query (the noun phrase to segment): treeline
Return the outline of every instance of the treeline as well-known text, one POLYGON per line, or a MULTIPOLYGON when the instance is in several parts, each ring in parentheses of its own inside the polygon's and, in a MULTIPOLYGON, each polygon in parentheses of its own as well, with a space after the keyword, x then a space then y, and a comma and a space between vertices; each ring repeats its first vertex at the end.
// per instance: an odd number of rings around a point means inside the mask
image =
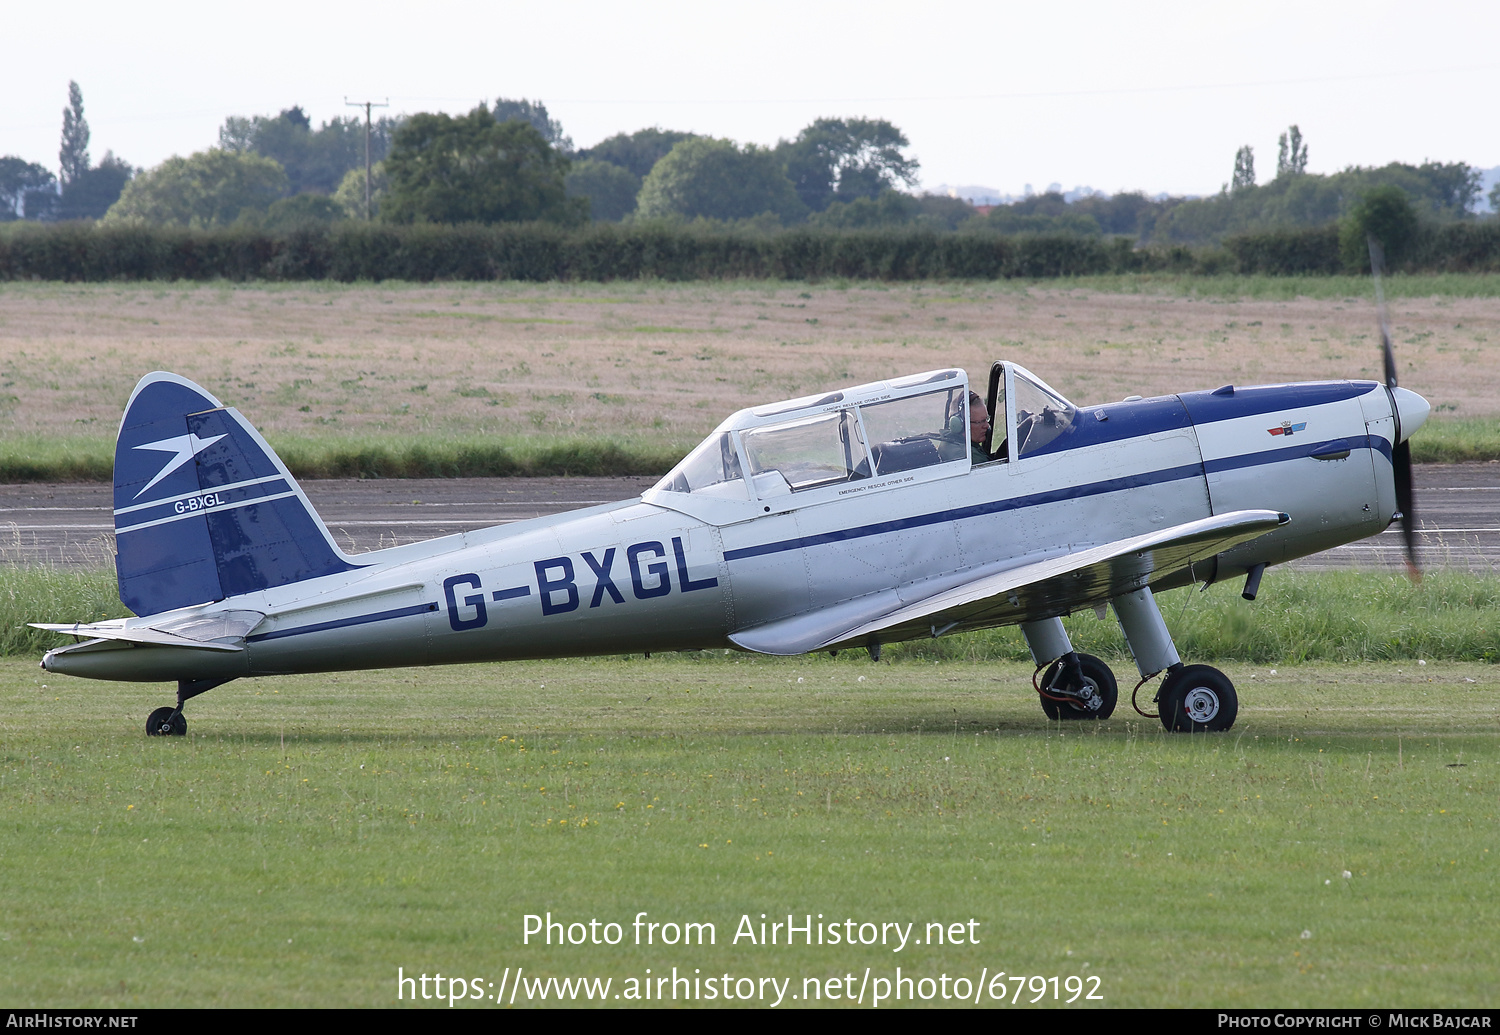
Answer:
MULTIPOLYGON (((1344 247, 1339 226, 1231 235, 1220 247, 1138 246, 1129 238, 1052 234, 1006 236, 991 232, 945 232, 924 228, 836 229, 807 226, 770 230, 710 224, 597 223, 571 228, 548 223, 389 225, 345 222, 275 232, 243 226, 204 230, 136 224, 12 224, 0 230, 0 280, 113 281, 130 280, 415 281, 452 280, 591 281, 626 279, 681 280, 743 278, 811 280, 841 278, 876 280, 1042 278, 1141 272, 1277 274, 1326 274, 1360 270, 1363 256, 1344 247)), ((1392 272, 1500 272, 1500 221, 1411 225, 1400 249, 1389 256, 1392 272)))

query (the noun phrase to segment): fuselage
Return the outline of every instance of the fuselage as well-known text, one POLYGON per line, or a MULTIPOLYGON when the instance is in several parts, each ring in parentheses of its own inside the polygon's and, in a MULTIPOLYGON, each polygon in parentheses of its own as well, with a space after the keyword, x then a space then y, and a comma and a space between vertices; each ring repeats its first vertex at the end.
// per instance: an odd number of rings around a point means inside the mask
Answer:
MULTIPOLYGON (((636 500, 354 556, 353 569, 184 609, 183 613, 252 612, 266 616, 233 653, 112 643, 49 654, 43 665, 53 671, 118 680, 178 680, 497 660, 729 647, 735 632, 880 595, 899 602, 918 600, 972 574, 1073 552, 1229 511, 1258 507, 1291 515, 1286 526, 1192 568, 1158 573, 1153 589, 1213 582, 1373 535, 1386 528, 1395 510, 1391 450, 1426 414, 1419 396, 1404 403, 1376 381, 1338 381, 1223 389, 1054 411, 1043 429, 1042 414, 1017 407, 1027 396, 1017 368, 1007 370, 1003 406, 996 402, 996 460, 975 466, 966 449, 896 463, 897 443, 874 438, 875 406, 917 397, 924 383, 864 386, 794 406, 736 414, 708 439, 724 452, 720 480, 702 488, 671 476, 636 500), (790 460, 768 479, 762 445, 780 429, 817 428, 820 421, 843 429, 844 475, 795 487, 790 460)), ((952 372, 935 390, 968 392, 961 372, 952 372)))

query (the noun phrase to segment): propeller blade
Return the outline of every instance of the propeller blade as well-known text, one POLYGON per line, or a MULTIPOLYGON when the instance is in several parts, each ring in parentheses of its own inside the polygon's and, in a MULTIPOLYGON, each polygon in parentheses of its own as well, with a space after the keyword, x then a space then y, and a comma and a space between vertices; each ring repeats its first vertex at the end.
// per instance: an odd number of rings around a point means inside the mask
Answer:
POLYGON ((1384 259, 1382 245, 1371 235, 1367 235, 1367 244, 1369 251, 1377 301, 1377 311, 1382 343, 1385 381, 1389 388, 1398 387, 1397 372, 1383 291, 1382 280, 1384 259))
POLYGON ((1420 581, 1421 575, 1417 560, 1415 536, 1416 521, 1415 517, 1411 454, 1409 441, 1403 441, 1394 447, 1392 453, 1394 484, 1397 506, 1400 515, 1402 535, 1405 547, 1407 571, 1413 581, 1420 581))
MULTIPOLYGON (((1408 575, 1414 582, 1422 579, 1417 560, 1415 537, 1416 522, 1415 518, 1411 455, 1409 441, 1402 440, 1395 445, 1392 452, 1394 486, 1406 556, 1408 575)), ((1396 365, 1382 283, 1384 261, 1383 248, 1373 235, 1366 234, 1376 295, 1378 319, 1381 339, 1385 380, 1389 390, 1399 387, 1396 365)), ((1400 417, 1392 395, 1393 411, 1396 418, 1396 436, 1400 438, 1400 417)))

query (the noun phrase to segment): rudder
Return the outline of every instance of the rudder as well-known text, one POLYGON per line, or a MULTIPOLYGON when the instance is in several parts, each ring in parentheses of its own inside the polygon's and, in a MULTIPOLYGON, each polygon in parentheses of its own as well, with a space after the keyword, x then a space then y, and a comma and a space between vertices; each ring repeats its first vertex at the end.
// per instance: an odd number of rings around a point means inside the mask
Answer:
POLYGON ((138 615, 148 615, 358 568, 339 550, 290 472, 245 418, 194 383, 169 372, 154 372, 141 378, 127 405, 118 434, 114 468, 114 517, 120 599, 138 615))

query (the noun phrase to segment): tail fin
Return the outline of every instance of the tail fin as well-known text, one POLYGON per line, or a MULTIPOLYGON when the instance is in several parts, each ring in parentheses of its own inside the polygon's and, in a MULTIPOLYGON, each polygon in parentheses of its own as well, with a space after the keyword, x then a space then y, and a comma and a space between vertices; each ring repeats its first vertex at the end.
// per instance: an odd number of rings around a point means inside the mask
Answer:
POLYGON ((171 373, 153 372, 139 381, 122 416, 114 462, 114 515, 120 597, 136 614, 144 616, 357 568, 339 549, 286 467, 237 410, 226 407, 198 385, 171 373))

